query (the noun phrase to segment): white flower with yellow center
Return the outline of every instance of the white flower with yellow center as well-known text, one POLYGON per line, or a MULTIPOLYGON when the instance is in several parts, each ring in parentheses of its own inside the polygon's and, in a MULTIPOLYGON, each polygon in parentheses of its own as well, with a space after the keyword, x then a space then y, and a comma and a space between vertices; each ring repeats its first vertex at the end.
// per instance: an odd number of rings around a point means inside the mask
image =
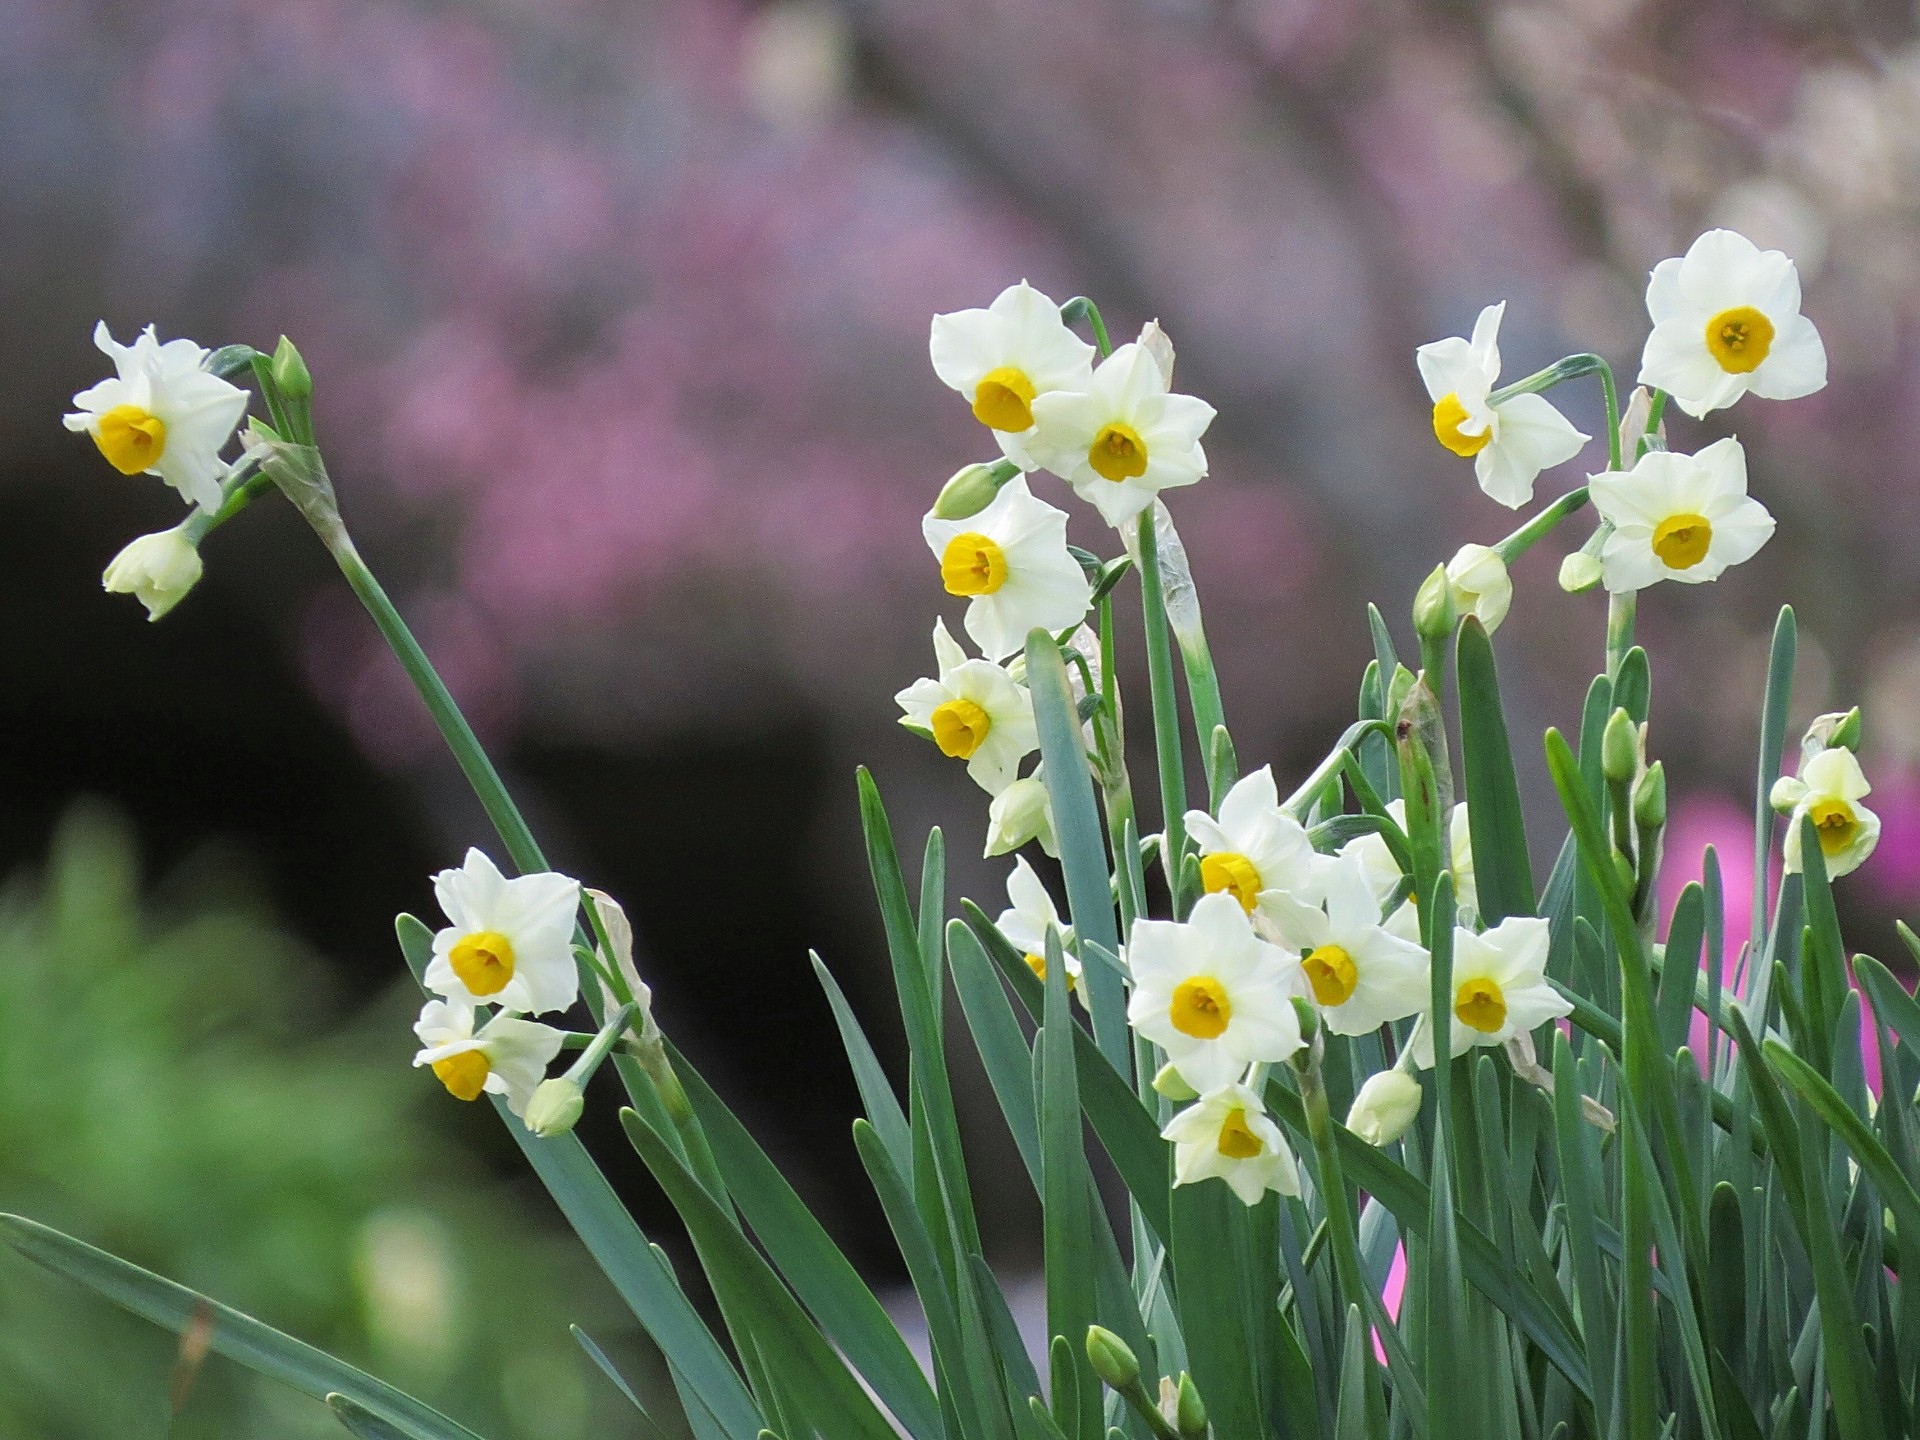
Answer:
POLYGON ((1344 858, 1325 869, 1326 910, 1300 908, 1278 926, 1282 943, 1299 953, 1301 969, 1328 1029, 1340 1035, 1365 1035, 1385 1023, 1419 1013, 1428 1004, 1430 985, 1427 953, 1420 945, 1384 929, 1374 887, 1359 858, 1344 858))
POLYGON ((1504 301, 1481 310, 1470 339, 1451 337, 1417 347, 1416 362, 1433 404, 1432 427, 1441 445, 1457 456, 1474 459, 1477 482, 1488 496, 1512 509, 1529 501, 1539 472, 1573 459, 1588 440, 1544 397, 1531 393, 1514 396, 1495 405, 1490 399, 1501 369, 1497 335, 1505 307, 1504 301))
POLYGON ((1003 291, 988 307, 936 315, 931 323, 930 356, 939 380, 969 399, 975 417, 993 432, 1004 453, 1024 469, 1035 468, 1026 443, 1033 437, 1036 398, 1057 390, 1084 390, 1090 381, 1094 349, 1068 329, 1054 301, 1023 281, 1003 291))
POLYGON ((988 660, 967 657, 939 619, 932 634, 939 677, 920 679, 894 696, 903 711, 900 723, 930 736, 944 755, 965 760, 970 777, 992 796, 998 796, 1014 782, 1021 759, 1038 748, 1038 735, 1030 695, 1000 665, 988 660))
POLYGON ((570 945, 581 891, 577 881, 549 871, 507 879, 484 853, 472 847, 461 868, 442 871, 434 879, 436 897, 451 923, 434 936, 434 956, 424 976, 427 988, 451 1000, 490 1003, 513 1012, 543 1013, 568 1008, 578 996, 578 973, 570 945))
POLYGON ((1127 1018, 1138 1034, 1162 1047, 1182 1079, 1201 1093, 1237 1080, 1250 1063, 1286 1061, 1301 1045, 1299 1025, 1290 997, 1303 989, 1297 957, 1255 936, 1247 913, 1230 894, 1203 895, 1186 922, 1136 920, 1125 955, 1133 983, 1127 1018))
POLYGON ((1033 403, 1036 429, 1029 446, 1039 463, 1064 479, 1112 525, 1121 527, 1138 516, 1161 490, 1197 483, 1208 471, 1201 439, 1216 411, 1199 398, 1171 392, 1167 377, 1149 351, 1137 342, 1120 346, 1095 370, 1087 387, 1043 395, 1033 403))
MULTIPOLYGON (((1477 917, 1477 893, 1468 810, 1465 802, 1456 803, 1449 819, 1448 842, 1457 916, 1477 917)), ((1337 859, 1358 859, 1380 906, 1385 907, 1405 876, 1384 838, 1375 831, 1356 837, 1340 849, 1337 859)), ((1384 923, 1389 932, 1408 940, 1419 941, 1419 923, 1414 903, 1409 896, 1384 923)), ((1405 800, 1397 799, 1387 803, 1388 816, 1405 832, 1405 800)))
POLYGON ((1043 882, 1024 857, 1019 857, 1006 885, 1010 908, 1003 911, 996 923, 998 929, 1013 947, 1021 952, 1027 966, 1043 983, 1047 977, 1047 936, 1050 931, 1057 933, 1067 969, 1067 988, 1075 991, 1082 969, 1081 962, 1067 951, 1073 936, 1072 928, 1063 922, 1043 882))
POLYGON ((1597 511, 1613 528, 1601 551, 1604 584, 1613 593, 1637 591, 1667 578, 1690 584, 1716 580, 1727 568, 1751 558, 1771 537, 1776 523, 1764 506, 1747 494, 1746 462, 1738 441, 1728 436, 1691 455, 1662 451, 1647 452, 1630 470, 1591 476, 1588 490, 1597 511))
POLYGON ((1187 811, 1184 824, 1200 856, 1200 877, 1205 893, 1228 893, 1246 913, 1280 926, 1319 901, 1318 860, 1304 828, 1281 809, 1271 766, 1264 766, 1237 781, 1221 800, 1217 819, 1201 810, 1187 811))
POLYGON ((110 593, 134 595, 146 606, 150 621, 157 621, 175 607, 202 577, 204 567, 197 545, 184 534, 182 526, 135 538, 114 557, 103 574, 103 588, 110 593))
POLYGON ((1244 1084, 1233 1083, 1211 1090, 1173 1117, 1161 1134, 1175 1146, 1174 1169, 1176 1186, 1218 1177, 1225 1180, 1245 1205, 1255 1206, 1269 1190, 1292 1197, 1301 1193, 1296 1161, 1282 1132, 1268 1115, 1260 1098, 1244 1084))
POLYGON ((1015 851, 1030 841, 1037 840, 1045 854, 1057 857, 1058 853, 1051 803, 1042 776, 1042 767, 1037 766, 1032 775, 1015 780, 990 802, 985 858, 992 858, 1015 851))
POLYGON ((938 561, 946 592, 970 599, 964 627, 988 660, 1000 660, 1021 650, 1034 627, 1056 632, 1075 626, 1084 618, 1092 602, 1091 583, 1066 546, 1067 513, 1032 496, 1023 475, 1007 483, 984 509, 962 521, 942 520, 929 513, 922 521, 923 535, 938 561))
POLYGON ((1785 865, 1789 874, 1802 870, 1801 819, 1811 818, 1830 878, 1851 873, 1874 852, 1882 824, 1876 815, 1858 802, 1872 790, 1853 752, 1843 746, 1822 750, 1803 762, 1798 778, 1782 776, 1775 784, 1769 797, 1774 808, 1789 815, 1785 846, 1785 865))
POLYGON ((1513 589, 1508 567, 1495 550, 1484 545, 1469 544, 1462 547, 1446 565, 1446 575, 1455 606, 1462 617, 1474 616, 1489 634, 1496 630, 1509 611, 1513 589))
POLYGON ((497 1015, 475 1034, 476 1008, 462 1001, 432 1000, 425 1004, 413 1029, 423 1046, 413 1059, 414 1067, 430 1066, 445 1088, 458 1099, 471 1102, 485 1092, 504 1096, 514 1115, 521 1116, 563 1044, 563 1032, 547 1025, 506 1014, 497 1015))
MULTIPOLYGON (((1514 1036, 1571 1013, 1572 1006, 1544 977, 1549 947, 1549 922, 1537 917, 1511 917, 1482 934, 1456 928, 1453 949, 1450 1055, 1457 1056, 1475 1046, 1503 1045, 1514 1036)), ((1416 1065, 1429 1069, 1434 1062, 1433 1016, 1429 1012, 1416 1027, 1409 1043, 1416 1065)))
POLYGON ((202 368, 209 352, 186 338, 160 343, 151 325, 128 347, 114 341, 103 320, 94 331, 94 344, 113 360, 117 375, 73 396, 74 411, 63 418, 67 429, 89 433, 108 462, 123 474, 156 474, 191 503, 216 511, 221 503, 221 483, 228 469, 218 456, 247 409, 248 393, 202 368))
POLYGON ((1827 357, 1816 327, 1800 313, 1801 287, 1793 261, 1780 251, 1763 251, 1737 232, 1718 228, 1699 236, 1684 257, 1666 259, 1653 269, 1645 301, 1654 326, 1645 344, 1638 383, 1666 391, 1682 409, 1696 418, 1731 404, 1748 391, 1768 399, 1792 399, 1815 393, 1827 383, 1827 357))

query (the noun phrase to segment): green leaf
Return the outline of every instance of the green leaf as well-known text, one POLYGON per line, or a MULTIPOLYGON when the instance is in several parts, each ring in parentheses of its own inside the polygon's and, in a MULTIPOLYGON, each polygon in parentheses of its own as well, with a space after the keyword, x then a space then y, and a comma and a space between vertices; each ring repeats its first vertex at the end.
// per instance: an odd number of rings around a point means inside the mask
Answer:
POLYGON ((361 1440, 407 1440, 407 1432, 395 1426, 343 1395, 336 1393, 325 1396, 325 1402, 329 1409, 345 1428, 361 1440))
POLYGON ((1755 955, 1765 953, 1768 945, 1766 905, 1775 817, 1770 801, 1771 788, 1781 771, 1797 646, 1797 623, 1791 606, 1781 607, 1771 642, 1766 690, 1763 703, 1755 798, 1755 845, 1751 941, 1755 955))
POLYGON ((61 1232, 18 1215, 0 1214, 0 1238, 28 1259, 90 1289, 141 1318, 179 1334, 200 1314, 212 1315, 212 1350, 318 1400, 341 1394, 391 1428, 387 1433, 411 1440, 479 1440, 472 1431, 382 1381, 253 1318, 61 1232))
POLYGON ((1490 927, 1510 915, 1534 915, 1536 901, 1519 790, 1500 696, 1496 665, 1490 639, 1478 619, 1469 616, 1460 627, 1456 648, 1456 666, 1465 786, 1479 908, 1484 923, 1490 927))
POLYGON ((1334 1430, 1335 1440, 1369 1440, 1365 1399, 1367 1354, 1364 1325, 1358 1305, 1348 1305, 1338 1383, 1338 1397, 1334 1430))
MULTIPOLYGON (((1099 1319, 1093 1292, 1090 1198, 1092 1178, 1087 1165, 1072 1039, 1075 1032, 1066 985, 1067 974, 1057 931, 1048 931, 1043 1025, 1036 1042, 1041 1155, 1043 1252, 1049 1334, 1079 1342, 1099 1319)), ((1091 1440, 1101 1436, 1101 1388, 1079 1343, 1073 1344, 1066 1368, 1054 1366, 1054 1410, 1069 1432, 1091 1440), (1065 1383, 1079 1398, 1063 1413, 1061 1387, 1065 1383), (1067 1413, 1077 1418, 1077 1426, 1064 1424, 1067 1413)))
POLYGON ((1031 1053, 997 973, 976 936, 961 920, 954 920, 947 926, 947 945, 954 982, 978 1052, 1009 1129, 1037 1191, 1040 1183, 1040 1141, 1031 1053))
MULTIPOLYGON (((1854 972, 1865 987, 1880 1021, 1893 1031, 1907 1047, 1920 1055, 1920 1005, 1883 964, 1869 956, 1859 955, 1854 958, 1854 972)), ((1897 925, 1902 939, 1920 960, 1920 942, 1902 921, 1897 925)))
POLYGON ((1671 918, 1655 1004, 1656 1029, 1663 1055, 1668 1055, 1686 1043, 1695 996, 1706 917, 1704 893, 1699 883, 1690 882, 1682 891, 1671 918))
POLYGON ((639 1415, 642 1440, 665 1440, 664 1436, 632 1387, 601 1348, 584 1329, 577 1325, 569 1325, 569 1332, 585 1354, 631 1405, 639 1415))
POLYGON ((810 952, 810 959, 832 1009, 844 1048, 847 1052, 869 1121, 897 1166, 904 1168, 910 1161, 911 1145, 906 1117, 872 1047, 844 995, 817 953, 810 952))

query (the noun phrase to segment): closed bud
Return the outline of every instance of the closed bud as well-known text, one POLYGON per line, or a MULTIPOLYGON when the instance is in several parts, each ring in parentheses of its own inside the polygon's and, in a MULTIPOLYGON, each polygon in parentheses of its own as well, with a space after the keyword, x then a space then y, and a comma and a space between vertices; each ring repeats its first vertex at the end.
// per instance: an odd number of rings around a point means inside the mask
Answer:
POLYGON ((944 520, 963 520, 977 514, 993 501, 1002 485, 1020 472, 1012 462, 1004 461, 968 465, 954 474, 943 487, 932 509, 933 517, 944 520))
POLYGON ((1831 712, 1818 716, 1808 727, 1802 742, 1802 764, 1825 749, 1842 748, 1857 751, 1861 740, 1862 716, 1858 706, 1847 712, 1831 712))
POLYGON ((1616 708, 1608 719, 1603 734, 1601 751, 1602 771, 1607 781, 1621 785, 1632 784, 1638 769, 1638 734, 1631 717, 1624 708, 1616 708))
POLYGON ((1419 588, 1414 601, 1412 614, 1414 630, 1424 640, 1436 641, 1450 638, 1458 618, 1453 588, 1445 565, 1438 565, 1429 575, 1419 588))
POLYGON ((1185 1103, 1198 1098, 1198 1091, 1184 1079, 1174 1065, 1168 1064, 1162 1066, 1153 1078, 1152 1088, 1163 1097, 1176 1103, 1185 1103))
POLYGON ((271 361, 271 375, 283 399, 297 403, 310 399, 313 388, 312 377, 302 357, 291 339, 282 335, 271 361))
POLYGON ((1304 1066, 1311 1059, 1312 1043, 1320 1024, 1318 1009, 1310 1002, 1301 996, 1291 996, 1290 1000, 1296 1015, 1303 1044, 1294 1054, 1295 1063, 1304 1066))
POLYGON ((1117 1335, 1101 1326, 1089 1326, 1086 1342, 1086 1351, 1093 1370, 1104 1384, 1117 1391, 1127 1390, 1138 1384, 1140 1377, 1139 1363, 1133 1352, 1117 1335))
POLYGON ((1044 783, 1037 773, 1033 776, 1016 779, 990 803, 985 857, 990 858, 1015 851, 1030 841, 1037 840, 1047 855, 1058 857, 1050 800, 1044 783))
POLYGON ((108 565, 103 575, 103 588, 110 593, 135 595, 146 607, 152 622, 164 617, 193 587, 203 575, 203 563, 196 544, 183 533, 182 526, 139 537, 123 548, 108 565))
POLYGON ((1183 1372, 1179 1379, 1174 1420, 1175 1427, 1183 1440, 1203 1440, 1207 1433, 1207 1411, 1199 1392, 1189 1374, 1183 1372))
POLYGON ((1385 1146, 1403 1135, 1418 1115, 1423 1104, 1423 1088, 1414 1076, 1397 1068, 1379 1072, 1368 1078, 1356 1095, 1345 1122, 1348 1129, 1370 1145, 1385 1146))
POLYGON ((1445 568, 1456 608, 1461 614, 1475 617, 1490 635, 1510 610, 1513 588, 1508 568, 1498 552, 1484 545, 1470 544, 1460 549, 1445 568))
POLYGON ((540 1138, 552 1138, 570 1132, 584 1111, 584 1097, 580 1086, 572 1079, 562 1077, 545 1080, 537 1087, 530 1099, 524 1119, 527 1128, 540 1138))
POLYGON ((1656 830, 1665 826, 1667 815, 1667 796, 1663 762, 1656 761, 1649 765, 1635 786, 1632 798, 1635 823, 1641 830, 1656 830))
POLYGON ((1623 853, 1616 849, 1611 852, 1616 875, 1623 890, 1630 895, 1636 890, 1637 879, 1632 861, 1623 853))
POLYGON ((1562 561, 1558 574, 1558 584, 1563 591, 1570 594, 1583 593, 1592 589, 1600 583, 1603 573, 1601 562, 1595 557, 1582 550, 1571 553, 1562 561))

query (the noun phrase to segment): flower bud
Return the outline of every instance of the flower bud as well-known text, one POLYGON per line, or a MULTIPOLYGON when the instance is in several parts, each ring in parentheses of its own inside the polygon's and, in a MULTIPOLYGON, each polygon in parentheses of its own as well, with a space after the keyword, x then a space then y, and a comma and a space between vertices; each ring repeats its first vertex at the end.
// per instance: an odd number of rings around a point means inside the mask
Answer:
POLYGON ((1153 1079, 1152 1088, 1163 1097, 1176 1103, 1185 1103, 1198 1098, 1199 1092, 1185 1080, 1175 1066, 1170 1063, 1162 1066, 1153 1079))
POLYGON ((1562 561, 1558 575, 1558 584, 1563 591, 1570 594, 1583 593, 1592 589, 1600 583, 1603 573, 1601 562, 1595 557, 1582 550, 1570 554, 1562 561))
POLYGON ((1303 1064, 1310 1059, 1313 1048, 1312 1043, 1320 1023, 1318 1010, 1313 1003, 1300 996, 1291 996, 1290 1000, 1295 1012, 1303 1045, 1294 1054, 1295 1064, 1303 1064))
POLYGON ((1086 1341, 1086 1349, 1092 1368, 1103 1383, 1116 1391, 1126 1390, 1138 1384, 1140 1376, 1139 1363, 1133 1352, 1117 1335, 1101 1326, 1089 1326, 1086 1341))
POLYGON ((283 400, 299 403, 310 399, 313 390, 312 377, 301 355, 289 337, 282 335, 270 364, 270 372, 283 400))
POLYGON ((182 526, 139 537, 123 548, 108 565, 103 575, 103 587, 109 593, 132 594, 146 606, 151 622, 162 618, 190 591, 203 575, 203 563, 196 544, 184 534, 182 526))
POLYGON ((1203 1440, 1207 1433, 1207 1411, 1198 1390, 1188 1373, 1183 1371, 1179 1379, 1174 1420, 1175 1427, 1183 1440, 1203 1440))
POLYGON ((1635 785, 1632 800, 1635 823, 1641 830, 1656 830, 1665 826, 1667 815, 1667 794, 1663 761, 1656 761, 1649 765, 1635 785))
POLYGON ((1400 1069, 1390 1069, 1370 1076, 1355 1097, 1345 1122, 1348 1129, 1369 1144, 1383 1146, 1399 1138, 1407 1130, 1419 1113, 1423 1102, 1423 1089, 1415 1077, 1400 1069))
POLYGON ((1795 776, 1781 775, 1774 783, 1769 792, 1769 805, 1777 812, 1784 815, 1793 812, 1807 792, 1807 785, 1795 776))
POLYGON ((1461 612, 1477 619, 1490 635, 1505 617, 1511 605, 1513 589, 1507 565, 1496 551, 1484 545, 1470 544, 1462 547, 1445 568, 1455 606, 1461 612))
POLYGON ((1616 708, 1608 719, 1603 734, 1601 751, 1602 771, 1607 781, 1621 785, 1632 784, 1638 769, 1638 734, 1631 717, 1624 708, 1616 708))
POLYGON ((1458 612, 1446 565, 1438 565, 1429 575, 1419 588, 1413 604, 1412 616, 1414 630, 1424 640, 1444 640, 1450 638, 1458 618, 1458 612))
POLYGON ((946 520, 963 520, 976 514, 992 502, 1002 485, 1020 471, 1012 462, 1004 461, 971 464, 956 472, 944 485, 931 511, 935 518, 946 520))
POLYGON ((584 1097, 580 1086, 570 1078, 562 1077, 544 1080, 535 1090, 529 1102, 524 1119, 527 1128, 540 1138, 551 1138, 570 1132, 584 1111, 584 1097))
POLYGON ((1857 751, 1861 740, 1862 715, 1858 706, 1847 712, 1830 712, 1819 716, 1809 725, 1802 742, 1802 764, 1825 749, 1842 748, 1857 751))
POLYGON ((1036 838, 1047 855, 1058 857, 1050 800, 1045 784, 1037 774, 1017 779, 991 801, 985 856, 991 858, 1012 852, 1036 838))

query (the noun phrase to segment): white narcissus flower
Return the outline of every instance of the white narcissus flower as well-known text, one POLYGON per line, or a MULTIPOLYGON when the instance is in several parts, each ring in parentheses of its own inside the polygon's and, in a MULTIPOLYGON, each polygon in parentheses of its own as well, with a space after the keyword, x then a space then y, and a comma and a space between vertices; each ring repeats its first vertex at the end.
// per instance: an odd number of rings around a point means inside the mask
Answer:
POLYGON ((1364 1141, 1375 1146, 1384 1146, 1399 1138, 1411 1125, 1422 1107, 1423 1091, 1417 1078, 1396 1067, 1370 1076, 1356 1095, 1345 1122, 1347 1128, 1364 1141))
POLYGON ((1718 228, 1697 238, 1685 256, 1663 260, 1652 272, 1645 302, 1654 325, 1645 345, 1638 383, 1667 391, 1681 408, 1696 418, 1731 404, 1748 391, 1768 399, 1796 399, 1825 387, 1828 361, 1817 328, 1800 313, 1801 287, 1793 261, 1780 251, 1763 251, 1737 232, 1718 228))
POLYGON ((434 956, 423 978, 427 988, 452 1000, 493 1003, 508 1011, 538 1013, 566 1009, 578 996, 578 973, 570 946, 581 891, 577 880, 548 871, 509 879, 478 848, 470 848, 461 867, 440 872, 434 879, 436 897, 451 923, 434 936, 434 956))
POLYGON ((1495 405, 1490 401, 1501 367, 1497 335, 1505 307, 1504 301, 1481 310, 1470 339, 1451 337, 1417 347, 1416 362, 1433 404, 1432 425, 1439 443, 1457 456, 1474 459, 1477 482, 1488 496, 1512 509, 1530 500, 1538 473, 1572 459, 1590 438, 1576 429, 1549 401, 1537 394, 1520 394, 1495 405))
POLYGON ((1192 1184, 1213 1177, 1224 1179, 1245 1205, 1255 1206, 1269 1190, 1293 1197, 1301 1192, 1295 1159, 1282 1132, 1267 1114, 1260 1098, 1244 1084, 1232 1083, 1211 1090, 1171 1119, 1161 1136, 1175 1145, 1175 1185, 1192 1184))
POLYGON ((203 564, 197 545, 178 527, 163 531, 138 537, 122 549, 107 566, 103 576, 103 588, 110 593, 134 595, 146 606, 150 621, 157 621, 174 608, 203 576, 203 564))
POLYGON ((414 1066, 430 1066, 449 1092, 461 1100, 475 1100, 482 1092, 503 1095, 515 1116, 524 1116, 529 1102, 563 1043, 563 1032, 552 1027, 506 1014, 497 1015, 475 1034, 476 1008, 462 1001, 433 1000, 426 1003, 414 1028, 423 1048, 413 1057, 414 1066))
POLYGON ((1345 858, 1325 869, 1326 910, 1300 908, 1277 927, 1285 946, 1299 952, 1301 968, 1329 1031, 1350 1036, 1366 1034, 1386 1023, 1416 1014, 1428 1005, 1430 988, 1428 954, 1420 945, 1382 928, 1379 900, 1360 858, 1345 858))
POLYGON ((1300 968, 1295 956, 1256 937, 1245 909, 1230 894, 1203 895, 1186 922, 1136 920, 1125 956, 1133 982, 1128 1021, 1141 1036, 1162 1046, 1183 1080, 1202 1093, 1236 1080, 1250 1063, 1286 1061, 1301 1045, 1299 1025, 1290 997, 1301 990, 1300 968))
POLYGON ((1727 568, 1751 558, 1771 537, 1776 523, 1764 506, 1748 495, 1745 455, 1737 440, 1728 436, 1691 455, 1662 451, 1647 452, 1628 472, 1606 472, 1590 477, 1589 493, 1597 511, 1614 528, 1601 551, 1604 584, 1613 593, 1637 591, 1665 579, 1697 584, 1717 579, 1727 568))
MULTIPOLYGON (((1467 803, 1459 802, 1454 807, 1447 828, 1457 916, 1477 917, 1477 892, 1467 803)), ((1404 874, 1382 835, 1371 831, 1348 842, 1337 854, 1337 859, 1358 859, 1380 905, 1385 906, 1397 889, 1404 874)), ((1385 928, 1407 940, 1419 940, 1419 923, 1411 897, 1388 918, 1385 928)), ((1389 816, 1404 832, 1406 820, 1404 799, 1395 799, 1386 806, 1389 816)))
POLYGON ((1784 856, 1787 873, 1798 873, 1802 868, 1801 819, 1812 819, 1829 877, 1838 877, 1857 869, 1875 850, 1882 826, 1879 817, 1858 802, 1872 790, 1853 752, 1843 746, 1823 750, 1803 762, 1798 778, 1782 776, 1775 784, 1769 797, 1774 808, 1789 814, 1784 856))
POLYGON ((1044 983, 1047 975, 1047 935, 1050 930, 1057 933, 1066 965, 1068 990, 1074 990, 1082 969, 1081 962, 1066 951, 1073 938, 1072 928, 1063 922, 1043 882, 1024 857, 1019 857, 1006 885, 1010 907, 1002 912, 996 923, 1001 933, 1022 955, 1029 969, 1044 983))
POLYGON ((894 696, 904 713, 900 723, 929 733, 943 754, 966 761, 970 777, 992 796, 998 796, 1014 782, 1021 759, 1038 748, 1038 735, 1030 695, 999 665, 985 659, 968 659, 939 619, 932 634, 939 677, 919 680, 894 696))
POLYGON ((1050 798, 1043 781, 1041 768, 1037 767, 1032 775, 1015 780, 990 802, 985 858, 992 858, 1015 851, 1030 841, 1037 840, 1044 852, 1057 858, 1058 852, 1050 798))
POLYGON ((215 511, 221 504, 221 483, 228 469, 218 456, 247 409, 248 393, 202 368, 209 351, 185 338, 160 343, 151 325, 128 347, 114 341, 103 320, 95 328, 94 344, 113 360, 117 374, 73 396, 74 411, 63 418, 67 429, 89 433, 106 459, 123 474, 154 473, 191 503, 215 511))
POLYGON ((1036 397, 1059 390, 1084 391, 1090 382, 1094 349, 1068 329, 1055 302, 1023 281, 1003 291, 988 307, 936 315, 931 323, 930 356, 938 379, 970 400, 975 418, 992 430, 1003 452, 1025 470, 1035 468, 1027 443, 1033 436, 1036 397))
POLYGON ((1474 616, 1489 634, 1496 630, 1509 611, 1513 589, 1508 567, 1495 550, 1484 545, 1469 544, 1462 547, 1446 565, 1446 574, 1455 605, 1462 616, 1474 616))
POLYGON ((963 521, 942 520, 929 513, 922 521, 923 535, 938 561, 947 593, 970 598, 964 627, 988 660, 1001 660, 1021 650, 1034 627, 1056 632, 1078 625, 1092 605, 1092 588, 1084 570, 1066 547, 1067 513, 1032 496, 1023 475, 1008 482, 985 508, 963 521))
POLYGON ((1134 520, 1163 489, 1194 484, 1208 472, 1201 439, 1216 411, 1198 398, 1170 392, 1168 381, 1149 351, 1136 342, 1120 346, 1095 370, 1088 385, 1078 391, 1064 390, 1043 395, 1034 402, 1036 430, 1029 447, 1041 465, 1063 478, 1114 527, 1134 520))
MULTIPOLYGON (((1513 1036, 1570 1013, 1573 1007, 1544 977, 1550 939, 1548 921, 1534 917, 1510 917, 1481 935, 1461 928, 1454 932, 1449 1054, 1457 1056, 1474 1046, 1502 1045, 1513 1036)), ((1433 1015, 1424 1015, 1409 1041, 1415 1064, 1429 1069, 1434 1062, 1433 1015)))
POLYGON ((1303 827, 1281 809, 1271 766, 1264 766, 1237 781, 1220 801, 1218 820, 1199 809, 1186 812, 1185 825, 1200 856, 1200 879, 1205 893, 1229 893, 1249 915, 1256 914, 1278 926, 1319 901, 1317 857, 1303 827))

